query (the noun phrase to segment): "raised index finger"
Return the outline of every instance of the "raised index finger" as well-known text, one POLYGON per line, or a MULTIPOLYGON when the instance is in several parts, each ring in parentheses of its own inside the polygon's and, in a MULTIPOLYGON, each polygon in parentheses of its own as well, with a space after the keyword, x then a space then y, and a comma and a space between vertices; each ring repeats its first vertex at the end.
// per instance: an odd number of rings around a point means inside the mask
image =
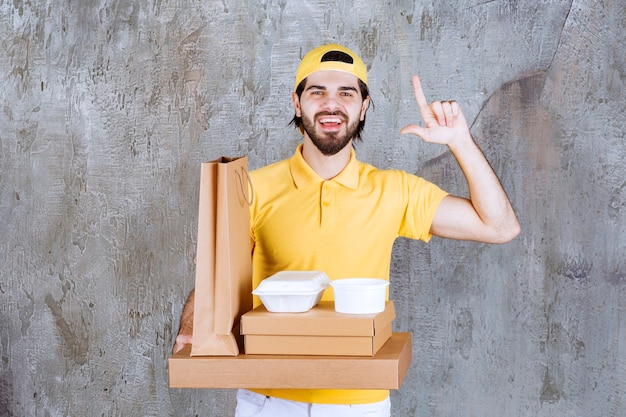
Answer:
POLYGON ((412 80, 414 91, 415 98, 421 113, 423 117, 425 113, 425 110, 428 115, 429 106, 422 88, 420 79, 418 75, 413 75, 412 80))

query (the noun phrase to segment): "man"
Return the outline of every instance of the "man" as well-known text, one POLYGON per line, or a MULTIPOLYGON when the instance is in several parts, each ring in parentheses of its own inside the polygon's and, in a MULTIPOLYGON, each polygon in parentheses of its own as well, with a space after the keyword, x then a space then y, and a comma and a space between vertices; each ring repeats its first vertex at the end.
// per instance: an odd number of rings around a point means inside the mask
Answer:
MULTIPOLYGON (((365 64, 354 52, 342 46, 333 44, 316 47, 304 57, 298 69, 292 98, 295 111, 293 122, 303 134, 303 142, 292 157, 251 172, 256 197, 251 207, 251 228, 253 271, 253 289, 263 279, 281 270, 322 270, 332 279, 360 276, 388 279, 393 242, 399 236, 427 241, 433 236, 493 243, 506 243, 518 235, 520 226, 504 190, 488 162, 471 137, 467 123, 456 100, 427 103, 418 76, 413 77, 414 94, 425 126, 408 125, 399 132, 420 136, 424 141, 448 145, 468 180, 470 199, 452 196, 421 178, 398 170, 379 170, 356 159, 352 143, 359 139, 370 101, 365 64)), ((382 390, 239 390, 236 416, 296 417, 301 416, 390 416, 389 391, 382 390)), ((175 351, 191 341, 193 292, 184 309, 175 351)), ((331 298, 333 292, 327 291, 324 297, 331 298)))

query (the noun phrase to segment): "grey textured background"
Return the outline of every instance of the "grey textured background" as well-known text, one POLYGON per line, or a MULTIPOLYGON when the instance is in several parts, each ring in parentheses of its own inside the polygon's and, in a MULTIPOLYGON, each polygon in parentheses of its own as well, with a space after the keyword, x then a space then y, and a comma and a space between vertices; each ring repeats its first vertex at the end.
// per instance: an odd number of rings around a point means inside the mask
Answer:
POLYGON ((626 30, 625 1, 496 1, 292 1, 94 0, 0 1, 0 416, 229 416, 234 408, 234 390, 169 390, 167 364, 183 303, 193 283, 200 162, 224 155, 249 155, 251 169, 289 156, 301 139, 287 124, 293 114, 289 95, 300 56, 319 43, 338 41, 360 52, 369 69, 374 108, 370 110, 359 157, 382 168, 397 167, 423 176, 463 196, 468 188, 453 157, 444 148, 398 133, 402 126, 419 120, 410 85, 410 74, 420 73, 429 99, 459 99, 474 135, 498 173, 518 213, 524 231, 513 243, 497 246, 434 239, 428 244, 399 239, 393 251, 392 294, 398 313, 395 330, 414 332, 414 360, 403 387, 391 394, 394 416, 485 416, 616 417, 626 415, 626 141, 626 30))

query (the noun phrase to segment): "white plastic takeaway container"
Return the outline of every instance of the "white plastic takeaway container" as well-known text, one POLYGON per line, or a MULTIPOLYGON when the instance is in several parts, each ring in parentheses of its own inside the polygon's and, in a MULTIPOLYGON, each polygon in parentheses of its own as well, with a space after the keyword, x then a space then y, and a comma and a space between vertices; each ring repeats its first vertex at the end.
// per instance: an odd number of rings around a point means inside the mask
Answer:
POLYGON ((307 311, 319 303, 324 291, 330 285, 330 280, 325 273, 317 271, 281 271, 261 281, 261 282, 252 294, 257 295, 267 310, 271 312, 289 312, 294 313, 307 311))
POLYGON ((381 279, 365 278, 347 278, 335 280, 331 282, 334 292, 334 299, 335 311, 340 313, 355 314, 369 314, 382 312, 385 308, 386 294, 386 290, 389 282, 381 279))

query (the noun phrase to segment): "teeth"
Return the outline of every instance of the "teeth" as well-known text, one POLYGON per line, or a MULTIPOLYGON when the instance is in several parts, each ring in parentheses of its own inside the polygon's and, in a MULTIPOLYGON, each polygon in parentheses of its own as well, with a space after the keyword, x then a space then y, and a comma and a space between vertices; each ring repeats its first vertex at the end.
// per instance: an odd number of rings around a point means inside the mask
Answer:
POLYGON ((324 119, 320 119, 320 123, 324 124, 329 123, 333 123, 337 124, 341 123, 341 119, 337 118, 322 118, 324 119))

